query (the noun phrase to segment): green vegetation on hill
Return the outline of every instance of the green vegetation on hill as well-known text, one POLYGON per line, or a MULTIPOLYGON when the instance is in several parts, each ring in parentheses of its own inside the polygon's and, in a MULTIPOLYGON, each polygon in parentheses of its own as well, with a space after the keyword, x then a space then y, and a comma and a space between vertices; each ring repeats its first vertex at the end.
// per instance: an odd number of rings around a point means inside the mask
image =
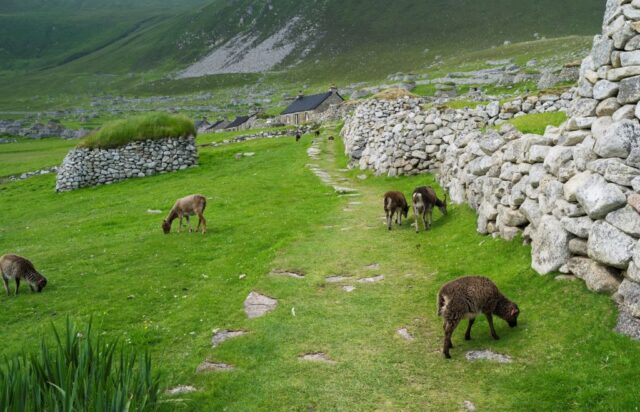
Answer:
POLYGON ((88 136, 79 143, 78 147, 85 148, 111 148, 125 145, 133 141, 159 139, 173 137, 184 137, 196 135, 196 131, 193 121, 187 117, 182 115, 172 115, 164 113, 153 113, 148 115, 137 116, 126 119, 109 122, 105 124, 99 129, 88 136))
POLYGON ((416 185, 436 185, 432 176, 390 178, 369 176, 364 182, 354 177, 362 171, 338 172, 344 162, 339 141, 321 143, 324 154, 316 163, 359 191, 359 197, 338 197, 306 168, 310 135, 297 144, 290 139, 264 140, 201 150, 199 168, 62 194, 53 193, 54 176, 44 176, 0 186, 0 250, 27 255, 50 281, 43 293, 0 297, 4 309, 0 321, 3 338, 0 356, 12 357, 24 350, 36 350, 41 335, 68 315, 83 324, 93 315, 96 335, 118 339, 135 351, 149 351, 163 377, 162 388, 191 384, 199 391, 161 402, 160 410, 461 410, 468 399, 480 410, 630 410, 637 402, 637 366, 640 362, 639 344, 612 332, 617 310, 609 297, 589 292, 582 282, 562 282, 538 275, 530 268, 530 247, 478 235, 475 231, 475 213, 466 206, 451 206, 445 218, 435 211, 432 231, 416 234, 407 223, 389 233, 383 223, 381 197, 386 190, 401 190, 408 196, 416 185), (471 341, 464 341, 464 324, 455 331, 451 361, 442 360, 442 320, 435 315, 436 292, 443 283, 466 274, 484 274, 494 279, 504 293, 519 304, 522 314, 515 330, 496 320, 499 342, 491 339, 485 318, 477 319, 471 341), (146 214, 148 208, 167 212, 177 197, 196 192, 208 195, 209 232, 205 236, 187 233, 163 235, 160 228, 162 216, 146 214), (249 321, 243 312, 243 301, 252 290, 278 299, 276 311, 249 321), (465 351, 488 349, 513 356, 514 363, 467 362, 465 351), (194 371, 204 359, 235 365, 234 371, 202 374, 194 371), (247 335, 211 347, 214 329, 246 330, 247 335), (297 358, 306 352, 326 352, 336 364, 306 363, 297 358), (297 279, 268 275, 274 269, 301 271, 306 277, 297 279), (384 274, 384 281, 361 284, 358 279, 384 274), (406 342, 397 333, 398 328, 407 328, 415 340, 406 342), (325 278, 336 274, 350 277, 342 283, 328 283, 325 278), (236 160, 234 153, 255 151, 255 156, 236 160), (351 294, 341 289, 344 284, 357 287, 351 294))
POLYGON ((521 133, 530 133, 542 135, 546 129, 547 126, 559 126, 568 118, 565 112, 548 112, 546 113, 540 113, 530 114, 508 120, 508 122, 516 127, 521 133))

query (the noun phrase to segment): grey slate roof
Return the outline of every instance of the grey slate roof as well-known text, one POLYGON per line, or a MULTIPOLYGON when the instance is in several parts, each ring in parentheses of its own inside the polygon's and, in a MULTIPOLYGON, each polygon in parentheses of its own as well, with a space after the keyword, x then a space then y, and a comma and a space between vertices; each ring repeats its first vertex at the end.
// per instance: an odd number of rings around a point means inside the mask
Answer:
POLYGON ((310 111, 315 109, 319 106, 328 98, 332 95, 332 92, 327 92, 321 94, 299 97, 288 107, 282 112, 282 115, 310 111))
POLYGON ((238 116, 225 128, 227 129, 237 127, 243 124, 249 120, 250 118, 250 116, 238 116))

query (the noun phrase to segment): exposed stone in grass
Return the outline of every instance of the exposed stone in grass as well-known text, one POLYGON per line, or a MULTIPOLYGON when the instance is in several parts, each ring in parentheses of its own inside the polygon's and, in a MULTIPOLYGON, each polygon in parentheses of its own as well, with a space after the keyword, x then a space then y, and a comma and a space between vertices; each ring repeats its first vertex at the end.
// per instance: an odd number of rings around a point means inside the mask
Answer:
POLYGON ((356 288, 354 286, 350 285, 344 285, 346 286, 342 286, 342 288, 345 292, 349 293, 353 292, 356 288))
POLYGON ((351 201, 353 202, 349 202, 349 205, 353 206, 356 205, 362 205, 362 202, 356 201, 351 201))
POLYGON ((414 339, 414 338, 410 333, 407 328, 402 328, 397 330, 397 334, 405 340, 409 341, 413 341, 414 339))
POLYGON ((363 174, 361 174, 356 177, 360 180, 366 180, 368 178, 367 175, 363 174))
POLYGON ((366 278, 359 279, 358 282, 361 283, 375 283, 384 280, 384 275, 378 275, 378 276, 366 278))
POLYGON ((277 300, 271 298, 260 294, 256 292, 251 292, 246 299, 244 303, 244 308, 245 312, 250 319, 260 317, 271 311, 275 309, 277 305, 277 300))
POLYGON ((357 190, 352 188, 345 187, 339 186, 335 186, 333 187, 336 193, 345 195, 348 194, 352 194, 357 193, 357 190))
POLYGON ((337 362, 333 360, 328 356, 328 355, 322 352, 317 352, 313 353, 308 353, 303 355, 299 357, 300 360, 314 362, 320 362, 325 363, 334 364, 337 362))
POLYGON ((365 266, 365 269, 372 270, 377 270, 381 267, 380 266, 378 263, 375 263, 365 266))
POLYGON ((191 393, 195 392, 198 390, 194 387, 189 385, 182 385, 171 388, 170 388, 166 390, 166 394, 172 396, 191 393))
POLYGON ((220 344, 227 340, 237 337, 241 336, 246 335, 247 332, 242 330, 223 330, 215 332, 212 338, 212 347, 216 347, 220 344))
POLYGON ((298 279, 302 279, 306 276, 303 273, 295 271, 291 271, 278 269, 274 269, 270 274, 270 275, 277 276, 282 276, 294 278, 298 279))
POLYGON ((344 276, 339 275, 335 276, 331 276, 326 278, 325 281, 328 283, 338 283, 346 280, 351 279, 351 276, 344 276))
POLYGON ((636 340, 640 340, 640 320, 632 315, 628 309, 624 305, 620 305, 617 323, 615 329, 614 327, 615 332, 622 334, 636 340))
POLYGON ((557 281, 575 281, 579 279, 575 276, 569 275, 559 275, 554 278, 557 281))
POLYGON ((162 212, 161 210, 149 209, 145 212, 148 214, 161 214, 162 212))
POLYGON ((476 411, 476 408, 474 404, 470 401, 469 400, 465 400, 464 402, 464 406, 465 410, 472 412, 476 411))
POLYGON ((208 360, 203 361, 198 367, 196 371, 197 373, 212 372, 220 372, 231 371, 236 368, 232 365, 221 363, 212 362, 208 360))
POLYGON ((482 350, 480 351, 470 351, 466 352, 465 356, 468 361, 486 360, 488 361, 500 363, 511 363, 513 359, 509 356, 493 352, 489 350, 482 350))

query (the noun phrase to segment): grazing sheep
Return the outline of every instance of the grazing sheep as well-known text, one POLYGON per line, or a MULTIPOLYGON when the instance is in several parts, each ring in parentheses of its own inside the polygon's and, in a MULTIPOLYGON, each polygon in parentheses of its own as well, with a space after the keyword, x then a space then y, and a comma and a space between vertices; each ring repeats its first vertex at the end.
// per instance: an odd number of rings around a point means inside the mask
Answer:
POLYGON ((298 130, 300 129, 296 130, 295 139, 297 143, 301 138, 302 135, 300 130, 298 130))
POLYGON ((437 206, 444 216, 447 214, 446 194, 443 201, 439 200, 433 188, 423 186, 415 189, 413 193, 412 198, 414 209, 414 213, 416 233, 419 233, 419 220, 422 220, 426 232, 431 227, 432 221, 433 206, 437 206))
POLYGON ((395 214, 396 216, 396 223, 401 226, 402 222, 402 215, 406 218, 408 214, 409 208, 408 204, 404 195, 402 192, 390 191, 384 194, 384 209, 385 211, 388 229, 391 230, 392 228, 392 221, 395 214))
POLYGON ((190 232, 192 231, 189 218, 194 215, 198 215, 199 221, 196 230, 197 232, 202 224, 202 234, 206 233, 206 220, 203 215, 207 202, 205 197, 201 195, 191 195, 177 200, 166 219, 162 222, 162 228, 165 234, 169 234, 173 220, 180 218, 178 232, 182 231, 182 220, 185 216, 190 232))
POLYGON ((319 137, 321 133, 320 130, 315 130, 314 133, 316 137, 319 137))
POLYGON ((8 254, 0 257, 0 270, 3 282, 7 295, 10 295, 9 288, 9 280, 14 279, 16 284, 16 288, 15 295, 18 295, 20 283, 20 280, 24 278, 27 282, 31 290, 40 293, 47 284, 47 279, 38 272, 30 261, 23 257, 21 257, 16 255, 8 254))
POLYGON ((475 276, 466 276, 449 282, 442 287, 438 293, 437 308, 437 314, 444 318, 444 335, 443 353, 446 358, 451 358, 449 351, 452 347, 451 336, 462 319, 468 319, 468 325, 465 335, 465 340, 471 340, 471 329, 478 315, 484 314, 488 321, 492 337, 497 340, 499 338, 495 331, 493 323, 493 314, 506 321, 512 328, 517 326, 517 319, 520 312, 518 306, 502 294, 491 280, 485 277, 475 276))
POLYGON ((335 139, 334 136, 329 136, 328 139, 329 141, 333 141, 335 139))

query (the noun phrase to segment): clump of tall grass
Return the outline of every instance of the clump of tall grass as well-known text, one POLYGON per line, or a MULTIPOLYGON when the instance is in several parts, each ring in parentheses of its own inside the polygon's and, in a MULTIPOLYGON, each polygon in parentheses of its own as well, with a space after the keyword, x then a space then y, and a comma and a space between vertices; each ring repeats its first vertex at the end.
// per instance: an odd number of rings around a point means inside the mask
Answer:
POLYGON ((50 346, 43 337, 39 352, 30 354, 25 353, 5 360, 0 365, 0 409, 7 412, 38 411, 145 411, 154 410, 158 402, 159 390, 159 378, 157 374, 152 373, 151 361, 148 354, 138 357, 134 352, 124 349, 117 341, 107 342, 99 337, 94 339, 91 335, 91 322, 84 332, 80 333, 72 322, 67 319, 65 335, 60 335, 54 325, 55 344, 50 346))
POLYGON ((102 127, 85 138, 78 146, 85 148, 112 148, 122 146, 134 141, 175 137, 196 136, 196 131, 195 126, 192 120, 185 116, 181 115, 172 115, 165 113, 153 113, 105 123, 102 127))

